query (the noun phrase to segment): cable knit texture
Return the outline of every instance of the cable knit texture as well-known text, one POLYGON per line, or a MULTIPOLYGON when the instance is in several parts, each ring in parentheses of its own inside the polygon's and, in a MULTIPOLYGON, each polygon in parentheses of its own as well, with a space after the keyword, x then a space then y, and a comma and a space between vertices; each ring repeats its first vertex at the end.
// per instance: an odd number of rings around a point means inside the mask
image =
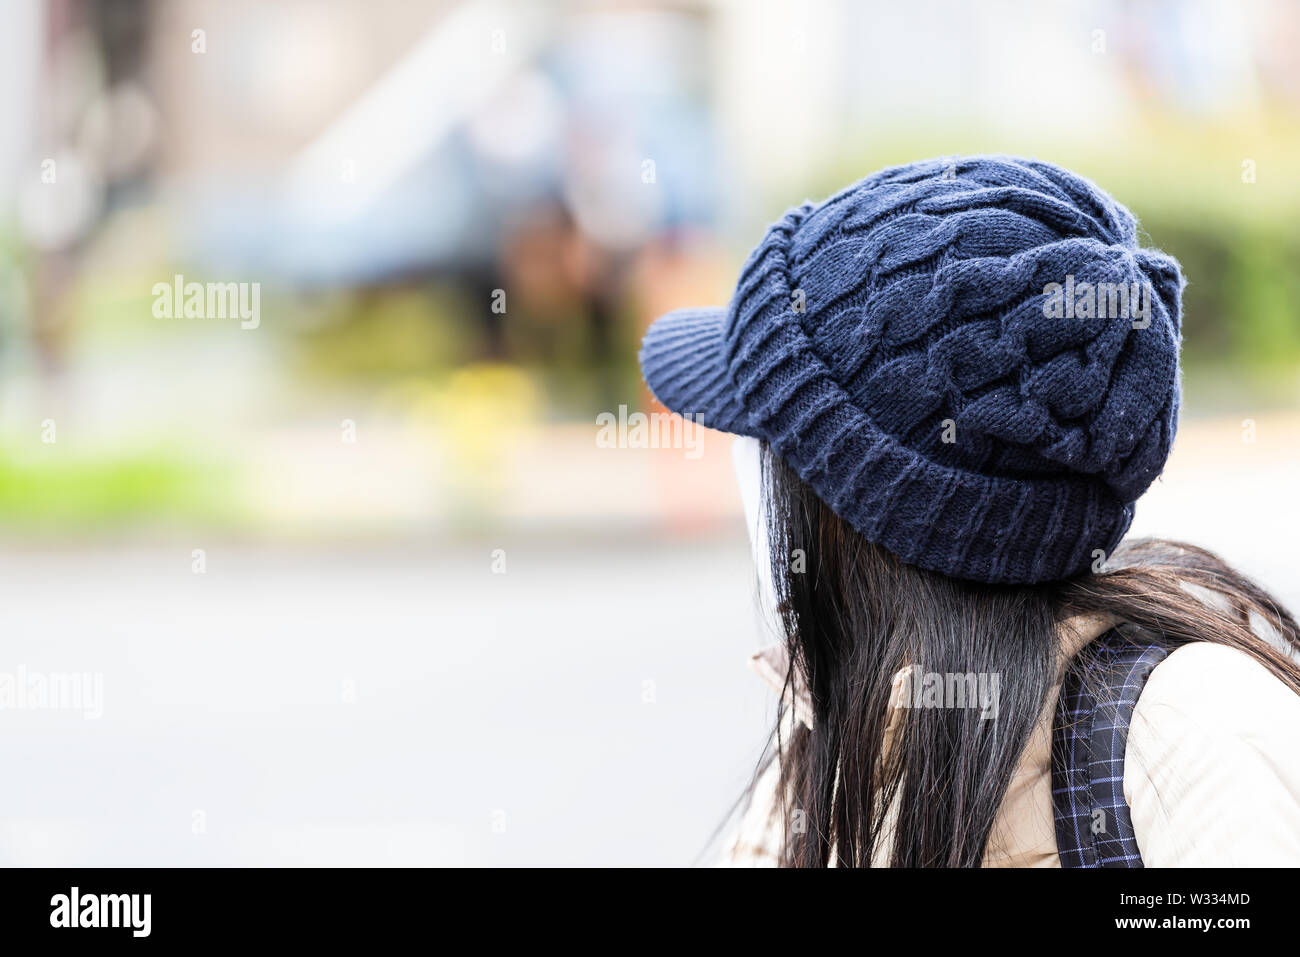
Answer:
POLYGON ((1134 502, 1161 473, 1178 421, 1182 273, 1175 259, 1138 245, 1136 221, 1129 211, 1090 182, 1051 164, 1005 156, 919 162, 880 171, 820 204, 798 206, 773 225, 746 262, 727 308, 678 310, 654 323, 640 353, 645 380, 663 404, 715 428, 767 440, 841 518, 909 563, 957 577, 993 583, 1049 581, 1077 574, 1114 549, 1132 521, 1134 502), (1118 287, 1147 293, 1149 311, 1121 313, 1118 287))

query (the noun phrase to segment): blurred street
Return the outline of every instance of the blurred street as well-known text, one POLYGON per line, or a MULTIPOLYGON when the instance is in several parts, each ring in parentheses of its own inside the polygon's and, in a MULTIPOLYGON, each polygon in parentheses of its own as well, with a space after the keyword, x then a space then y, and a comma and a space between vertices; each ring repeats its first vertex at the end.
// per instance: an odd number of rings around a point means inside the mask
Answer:
POLYGON ((206 575, 192 575, 188 548, 0 553, 6 662, 48 672, 93 670, 104 674, 103 718, 67 712, 0 710, 0 759, 22 783, 0 796, 0 865, 349 864, 681 865, 694 861, 746 781, 774 703, 744 662, 758 641, 747 546, 739 540, 684 548, 610 544, 581 548, 506 541, 430 551, 210 549, 206 575), (491 574, 492 548, 505 548, 507 573, 491 574), (205 816, 206 833, 193 833, 196 810, 205 816))
MULTIPOLYGON (((647 537, 625 515, 606 515, 606 529, 402 545, 256 546, 214 543, 205 550, 206 572, 195 575, 189 545, 0 550, 0 619, 8 670, 103 673, 103 717, 90 720, 75 712, 0 710, 0 757, 24 782, 0 796, 0 864, 468 864, 679 865, 695 861, 745 783, 774 712, 775 698, 746 666, 747 655, 772 637, 756 616, 754 579, 735 490, 721 490, 712 532, 647 537)), ((1300 608, 1294 549, 1300 534, 1288 448, 1300 438, 1300 420, 1259 421, 1254 443, 1243 443, 1237 423, 1219 420, 1185 426, 1167 475, 1141 503, 1134 533, 1181 537, 1215 549, 1300 608)), ((620 471, 633 457, 592 450, 590 483, 628 484, 620 471)), ((558 509, 584 500, 582 492, 541 485, 558 509)))

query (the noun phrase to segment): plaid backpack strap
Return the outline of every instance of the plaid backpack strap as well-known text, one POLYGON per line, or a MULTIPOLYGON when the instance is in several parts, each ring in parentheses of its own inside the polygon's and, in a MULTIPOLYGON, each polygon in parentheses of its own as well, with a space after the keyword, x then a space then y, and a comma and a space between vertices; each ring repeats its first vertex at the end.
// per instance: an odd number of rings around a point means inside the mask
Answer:
POLYGON ((1067 670, 1059 696, 1054 723, 1051 772, 1055 827, 1062 868, 1143 867, 1129 811, 1123 792, 1125 752, 1129 727, 1137 700, 1153 668, 1167 656, 1169 650, 1142 640, 1135 630, 1128 639, 1118 627, 1106 633, 1077 656, 1067 670))

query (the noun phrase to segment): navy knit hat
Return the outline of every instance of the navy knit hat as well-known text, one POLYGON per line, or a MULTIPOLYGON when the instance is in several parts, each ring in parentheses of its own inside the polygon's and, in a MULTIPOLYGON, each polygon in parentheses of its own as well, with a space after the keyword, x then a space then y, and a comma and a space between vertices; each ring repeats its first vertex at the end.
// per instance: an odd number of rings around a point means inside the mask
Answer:
POLYGON ((868 538, 911 564, 961 578, 993 583, 1053 581, 1088 569, 1098 548, 1108 557, 1133 520, 1134 503, 1164 467, 1174 435, 1180 396, 1178 359, 1183 277, 1175 259, 1138 245, 1134 216, 1097 186, 1052 164, 1004 156, 918 162, 880 171, 823 202, 794 208, 770 228, 746 262, 728 307, 675 310, 651 325, 640 355, 645 382, 672 411, 695 414, 704 426, 766 440, 835 512, 868 538))

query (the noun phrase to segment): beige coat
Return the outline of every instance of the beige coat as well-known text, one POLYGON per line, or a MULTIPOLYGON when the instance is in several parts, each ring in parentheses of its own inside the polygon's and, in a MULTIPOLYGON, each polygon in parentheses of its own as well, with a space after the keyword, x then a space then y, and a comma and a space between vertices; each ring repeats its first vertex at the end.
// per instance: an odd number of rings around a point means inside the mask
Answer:
MULTIPOLYGON (((1176 649, 1153 670, 1135 709, 1127 745, 1124 792, 1145 866, 1300 866, 1300 698, 1251 657, 1222 645, 1200 643, 1176 649)), ((994 825, 985 856, 985 867, 1059 867, 1052 806, 1050 745, 1056 694, 1054 690, 1024 751, 994 825)), ((754 801, 728 844, 724 863, 733 866, 774 866, 777 836, 769 821, 776 794, 776 767, 774 763, 756 785, 754 801)), ((1115 623, 1104 618, 1080 617, 1064 623, 1057 689, 1069 658, 1115 623)), ((754 656, 755 670, 779 691, 785 678, 784 651, 766 650, 754 656)), ((790 716, 806 721, 808 702, 796 700, 790 716)), ((887 724, 885 748, 889 747, 903 713, 887 724)))

